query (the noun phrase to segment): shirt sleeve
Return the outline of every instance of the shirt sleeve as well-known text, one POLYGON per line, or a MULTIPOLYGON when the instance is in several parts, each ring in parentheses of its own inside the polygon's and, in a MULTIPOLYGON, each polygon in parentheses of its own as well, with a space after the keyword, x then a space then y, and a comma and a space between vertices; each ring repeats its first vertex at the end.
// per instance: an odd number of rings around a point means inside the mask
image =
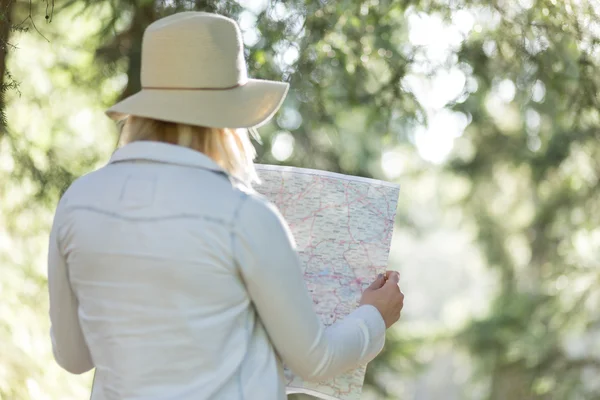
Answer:
POLYGON ((83 335, 78 316, 78 301, 71 287, 68 276, 66 261, 60 250, 58 234, 58 225, 60 221, 58 209, 49 239, 48 266, 48 285, 50 305, 50 318, 51 326, 50 333, 54 357, 59 365, 64 369, 74 374, 81 374, 94 368, 88 348, 83 335))
POLYGON ((295 374, 308 381, 320 381, 331 378, 370 361, 382 350, 385 338, 385 324, 378 310, 373 306, 365 305, 358 308, 344 319, 327 328, 322 324, 313 308, 313 303, 306 287, 292 235, 285 221, 276 208, 260 198, 249 197, 241 207, 234 231, 234 253, 250 296, 276 350, 284 362, 295 374))

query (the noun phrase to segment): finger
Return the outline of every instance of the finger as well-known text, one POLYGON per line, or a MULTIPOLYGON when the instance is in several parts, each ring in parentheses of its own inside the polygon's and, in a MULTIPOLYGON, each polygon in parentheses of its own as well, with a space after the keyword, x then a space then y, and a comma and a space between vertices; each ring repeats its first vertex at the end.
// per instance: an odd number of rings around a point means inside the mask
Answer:
POLYGON ((387 279, 386 284, 393 284, 398 285, 399 281, 399 274, 395 271, 388 271, 387 275, 387 279))
POLYGON ((394 282, 394 279, 391 279, 386 282, 386 284, 379 290, 383 290, 387 291, 395 296, 397 296, 400 292, 400 288, 397 282, 394 282))
POLYGON ((395 271, 394 271, 388 270, 390 271, 386 271, 385 276, 386 280, 387 280, 393 275, 397 275, 397 276, 399 280, 399 272, 395 271))
POLYGON ((375 290, 379 289, 384 285, 386 281, 384 276, 383 274, 379 274, 377 278, 368 288, 368 289, 375 290))

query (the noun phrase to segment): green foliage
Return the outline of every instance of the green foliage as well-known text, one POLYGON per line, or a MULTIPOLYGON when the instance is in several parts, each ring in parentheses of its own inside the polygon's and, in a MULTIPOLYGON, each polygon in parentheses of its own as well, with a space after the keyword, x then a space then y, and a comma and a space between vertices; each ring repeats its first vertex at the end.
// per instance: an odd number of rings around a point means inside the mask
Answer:
POLYGON ((10 90, 18 90, 18 84, 8 72, 6 72, 4 81, 0 84, 0 132, 4 132, 6 128, 7 124, 6 116, 4 108, 5 101, 5 97, 6 93, 10 90))
MULTIPOLYGON (((471 180, 471 190, 465 198, 464 206, 478 227, 480 240, 490 265, 498 271, 502 285, 489 316, 468 325, 463 334, 464 341, 487 368, 480 372, 490 375, 497 390, 510 376, 512 388, 524 398, 594 398, 599 394, 589 392, 586 385, 580 382, 583 371, 598 368, 599 360, 593 356, 573 357, 564 350, 566 335, 578 332, 582 341, 586 334, 585 322, 598 317, 594 295, 600 282, 598 271, 598 247, 585 257, 577 241, 592 243, 597 227, 598 167, 600 64, 598 49, 600 34, 589 22, 598 20, 599 15, 592 2, 580 2, 579 6, 568 2, 538 1, 533 8, 523 9, 507 3, 492 8, 499 18, 498 26, 474 36, 462 46, 458 61, 471 65, 480 89, 454 108, 470 115, 472 119, 463 139, 473 150, 468 157, 458 156, 447 167, 471 180), (504 81, 514 85, 514 100, 492 104, 493 91, 504 81)), ((504 398, 493 394, 491 398, 504 398)))

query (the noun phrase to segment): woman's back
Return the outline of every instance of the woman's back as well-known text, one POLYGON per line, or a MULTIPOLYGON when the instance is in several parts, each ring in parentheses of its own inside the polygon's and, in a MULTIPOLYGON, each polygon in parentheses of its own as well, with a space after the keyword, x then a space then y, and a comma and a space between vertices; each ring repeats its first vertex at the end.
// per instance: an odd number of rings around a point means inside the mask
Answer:
MULTIPOLYGON (((247 195, 236 189, 215 164, 202 154, 183 147, 139 141, 120 150, 109 165, 80 179, 69 189, 61 205, 60 240, 69 269, 70 282, 79 301, 79 315, 82 328, 97 370, 96 387, 102 387, 106 398, 161 398, 160 393, 164 391, 164 398, 237 398, 240 390, 238 379, 246 375, 260 373, 254 360, 256 349, 250 348, 255 322, 254 312, 233 257, 232 246, 233 226, 247 195), (254 371, 244 371, 244 357, 245 361, 254 371)), ((274 376, 277 367, 273 351, 263 331, 253 338, 262 353, 260 367, 272 370, 262 372, 274 376)), ((284 390, 272 387, 265 390, 284 390)))

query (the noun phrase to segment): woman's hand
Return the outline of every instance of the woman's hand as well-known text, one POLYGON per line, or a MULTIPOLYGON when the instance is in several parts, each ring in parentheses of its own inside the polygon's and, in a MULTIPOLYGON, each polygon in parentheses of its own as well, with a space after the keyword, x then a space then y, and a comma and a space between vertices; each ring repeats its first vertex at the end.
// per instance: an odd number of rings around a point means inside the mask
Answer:
POLYGON ((385 275, 380 275, 363 293, 360 301, 360 305, 371 305, 377 308, 385 322, 386 328, 388 328, 398 321, 403 307, 404 294, 401 291, 399 285, 399 276, 398 272, 392 271, 387 271, 385 275))

